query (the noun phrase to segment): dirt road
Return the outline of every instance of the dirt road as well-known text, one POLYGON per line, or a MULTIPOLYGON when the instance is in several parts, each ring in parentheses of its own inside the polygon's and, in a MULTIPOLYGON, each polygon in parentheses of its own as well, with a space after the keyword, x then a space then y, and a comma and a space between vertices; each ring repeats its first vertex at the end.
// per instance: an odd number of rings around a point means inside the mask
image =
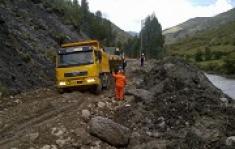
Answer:
MULTIPOLYGON (((98 115, 112 118, 116 108, 126 103, 133 96, 127 96, 125 102, 116 102, 114 99, 114 94, 112 89, 106 90, 101 94, 97 95, 87 92, 82 93, 77 91, 63 94, 59 94, 53 89, 45 88, 5 98, 0 101, 0 149, 16 148, 19 149, 36 149, 40 148, 44 149, 51 148, 88 148, 92 147, 107 148, 113 148, 107 144, 102 143, 102 147, 99 140, 89 135, 90 134, 86 131, 89 118, 98 115)), ((127 88, 134 87, 133 81, 133 77, 128 77, 128 84, 127 88)), ((133 66, 138 64, 133 60, 129 62, 129 67, 134 68, 133 66)), ((132 69, 127 71, 128 76, 130 76, 132 69)))
MULTIPOLYGON (((106 90, 101 94, 97 95, 87 92, 80 92, 76 91, 59 95, 54 89, 46 88, 24 93, 6 98, 0 100, 0 149, 114 149, 118 148, 110 145, 100 137, 93 137, 91 131, 89 123, 92 118, 99 116, 113 120, 120 125, 110 125, 101 129, 109 132, 113 132, 107 129, 115 129, 117 134, 119 133, 119 127, 123 126, 129 129, 131 133, 127 146, 119 148, 121 149, 153 149, 157 148, 161 149, 172 148, 232 148, 235 142, 235 116, 234 118, 235 106, 231 99, 212 85, 206 77, 203 72, 181 60, 170 58, 157 63, 149 61, 144 68, 140 68, 137 60, 129 60, 126 73, 128 80, 125 101, 118 102, 114 100, 114 94, 112 89, 106 90)), ((114 136, 112 133, 104 133, 106 140, 110 136, 116 139, 120 139, 119 135, 114 136)), ((102 122, 107 126, 106 120, 102 122)))

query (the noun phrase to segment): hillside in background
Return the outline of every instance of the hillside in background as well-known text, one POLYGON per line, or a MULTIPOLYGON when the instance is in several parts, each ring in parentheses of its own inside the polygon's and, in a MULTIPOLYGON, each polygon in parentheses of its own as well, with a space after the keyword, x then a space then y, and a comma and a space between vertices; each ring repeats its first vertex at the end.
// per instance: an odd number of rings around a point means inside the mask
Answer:
POLYGON ((198 66, 207 71, 211 71, 216 72, 230 74, 235 74, 235 21, 220 25, 220 26, 216 28, 209 29, 205 31, 201 31, 197 33, 193 36, 186 39, 184 39, 177 43, 171 45, 167 47, 171 55, 177 55, 197 64, 198 66))
MULTIPOLYGON (((22 0, 12 1, 0 0, 0 47, 1 45, 0 54, 0 92, 7 93, 7 92, 14 93, 25 90, 54 84, 54 66, 53 61, 56 49, 60 47, 60 43, 70 41, 74 41, 95 38, 95 36, 91 38, 91 33, 96 31, 95 29, 99 27, 104 30, 97 32, 96 37, 103 37, 103 43, 108 43, 126 42, 126 36, 130 37, 117 27, 112 28, 113 24, 109 20, 95 17, 96 15, 89 12, 86 13, 94 19, 90 19, 94 24, 90 25, 90 30, 86 30, 89 26, 85 27, 88 21, 81 21, 80 18, 76 19, 73 17, 66 17, 73 15, 68 15, 64 5, 60 5, 56 6, 57 2, 66 2, 61 0, 22 0), (99 21, 101 21, 110 26, 110 28, 105 28, 105 26, 95 24, 99 21), (95 22, 94 18, 99 19, 95 22), (77 22, 78 19, 81 22, 77 22)), ((72 3, 67 3, 72 7, 73 7, 72 3)), ((80 9, 80 6, 76 7, 80 9)))
POLYGON ((116 36, 115 40, 116 46, 121 46, 117 44, 121 44, 122 47, 125 43, 128 43, 126 42, 130 39, 133 39, 133 36, 132 36, 127 32, 119 28, 119 27, 112 23, 112 28, 114 33, 115 31, 116 34, 116 36))
POLYGON ((220 27, 222 25, 226 24, 230 22, 235 21, 235 8, 223 13, 218 15, 214 17, 200 17, 191 19, 181 24, 171 28, 164 30, 163 34, 165 37, 165 42, 167 45, 175 43, 187 37, 187 38, 192 36, 197 33, 201 31, 205 31, 209 29, 220 27))
POLYGON ((129 32, 127 33, 133 37, 138 36, 140 34, 137 32, 131 31, 127 31, 129 32))

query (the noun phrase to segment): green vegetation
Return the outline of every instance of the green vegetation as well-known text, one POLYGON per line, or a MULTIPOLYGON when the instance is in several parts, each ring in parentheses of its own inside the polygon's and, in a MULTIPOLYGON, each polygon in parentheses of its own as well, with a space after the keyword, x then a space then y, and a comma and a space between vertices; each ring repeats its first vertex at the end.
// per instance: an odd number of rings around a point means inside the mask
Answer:
POLYGON ((163 49, 164 39, 162 35, 162 28, 155 15, 154 14, 150 16, 148 16, 145 20, 144 27, 142 28, 141 33, 140 32, 141 37, 137 37, 137 35, 134 39, 127 41, 129 42, 125 45, 125 49, 128 49, 128 53, 127 54, 131 57, 137 57, 140 55, 140 51, 141 52, 145 53, 146 57, 149 58, 160 58, 164 56, 165 52, 164 47, 163 49), (141 39, 140 39, 142 36, 142 50, 141 47, 141 39))
POLYGON ((202 31, 191 37, 186 38, 175 44, 169 45, 167 49, 169 55, 174 55, 182 57, 187 60, 191 62, 195 63, 201 68, 206 71, 210 71, 227 74, 234 74, 235 72, 234 66, 235 64, 235 28, 235 21, 234 21, 220 27, 211 29, 206 31, 202 31))
POLYGON ((45 51, 45 53, 46 57, 50 59, 53 63, 56 63, 56 53, 55 49, 52 48, 45 51))
POLYGON ((7 88, 0 83, 0 95, 1 93, 0 99, 2 95, 3 95, 3 96, 8 94, 8 92, 7 88))
MULTIPOLYGON (((89 6, 87 0, 82 0, 81 2, 81 6, 78 1, 79 0, 72 0, 74 1, 66 0, 47 0, 43 1, 43 3, 48 9, 52 9, 52 11, 63 17, 66 24, 72 25, 76 28, 78 32, 82 32, 86 33, 89 37, 93 39, 97 39, 107 46, 112 46, 118 43, 115 42, 116 34, 112 28, 112 24, 109 20, 105 19, 102 16, 102 12, 98 11, 94 14, 89 11, 89 6)), ((58 34, 58 38, 63 37, 65 36, 59 36, 58 34)))
POLYGON ((136 35, 133 39, 129 39, 127 43, 124 47, 125 50, 126 48, 126 53, 129 57, 136 58, 140 55, 140 42, 141 42, 139 37, 137 36, 136 35))
POLYGON ((19 53, 22 60, 26 63, 30 63, 31 61, 31 57, 29 53, 25 53, 21 52, 19 53))
POLYGON ((235 72, 235 52, 232 53, 224 58, 224 63, 223 68, 224 68, 226 73, 229 74, 234 74, 235 72))

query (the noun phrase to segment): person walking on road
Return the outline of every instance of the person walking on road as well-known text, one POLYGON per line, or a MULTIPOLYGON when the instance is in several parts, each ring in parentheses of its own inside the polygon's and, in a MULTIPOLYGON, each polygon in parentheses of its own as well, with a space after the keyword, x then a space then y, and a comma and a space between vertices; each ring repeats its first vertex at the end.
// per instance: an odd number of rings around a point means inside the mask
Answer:
POLYGON ((142 53, 140 59, 141 63, 141 67, 145 66, 144 65, 145 57, 144 53, 142 53))
POLYGON ((116 100, 124 100, 124 91, 126 83, 126 76, 125 76, 122 68, 120 67, 118 72, 117 73, 117 74, 114 73, 112 74, 115 79, 115 88, 116 100))
POLYGON ((123 70, 125 73, 125 69, 127 66, 127 62, 125 58, 124 57, 122 65, 123 66, 123 70))

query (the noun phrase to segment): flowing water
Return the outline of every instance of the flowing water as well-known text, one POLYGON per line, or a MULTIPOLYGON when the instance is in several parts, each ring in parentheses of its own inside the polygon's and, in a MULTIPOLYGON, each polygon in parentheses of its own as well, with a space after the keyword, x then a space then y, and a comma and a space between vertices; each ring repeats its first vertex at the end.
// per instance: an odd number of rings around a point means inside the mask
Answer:
POLYGON ((229 95, 231 98, 235 99, 235 79, 231 79, 216 75, 212 74, 206 74, 206 75, 211 82, 218 88, 222 90, 225 94, 229 95))

